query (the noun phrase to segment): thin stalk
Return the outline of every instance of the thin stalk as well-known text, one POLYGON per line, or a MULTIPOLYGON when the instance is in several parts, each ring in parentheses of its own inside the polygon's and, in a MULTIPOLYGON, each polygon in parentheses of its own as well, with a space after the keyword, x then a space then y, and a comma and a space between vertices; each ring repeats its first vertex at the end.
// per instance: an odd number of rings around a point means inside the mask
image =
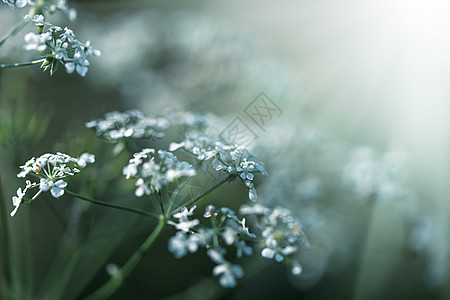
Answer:
POLYGON ((18 25, 18 26, 11 31, 7 36, 0 41, 0 47, 9 39, 15 35, 22 29, 23 29, 28 22, 27 20, 22 20, 18 25))
POLYGON ((93 199, 77 194, 68 190, 65 190, 66 193, 75 197, 79 199, 87 201, 95 204, 118 209, 131 212, 137 213, 158 220, 160 219, 159 215, 158 215, 154 213, 134 208, 111 203, 93 199))
POLYGON ((6 64, 0 64, 0 69, 5 68, 12 68, 17 67, 28 66, 38 64, 43 62, 47 59, 45 58, 43 59, 36 60, 29 62, 18 63, 6 64))
POLYGON ((118 274, 112 277, 103 285, 87 297, 86 296, 85 300, 94 300, 107 299, 113 295, 122 285, 125 280, 148 252, 155 241, 159 236, 166 225, 166 218, 161 217, 157 226, 140 247, 130 258, 120 270, 118 274))
MULTIPOLYGON (((182 205, 187 207, 195 203, 213 191, 231 178, 235 174, 230 174, 224 177, 213 186, 209 189, 202 193, 196 197, 190 200, 184 204, 182 205)), ((178 208, 173 211, 176 211, 182 207, 178 207, 178 208)))

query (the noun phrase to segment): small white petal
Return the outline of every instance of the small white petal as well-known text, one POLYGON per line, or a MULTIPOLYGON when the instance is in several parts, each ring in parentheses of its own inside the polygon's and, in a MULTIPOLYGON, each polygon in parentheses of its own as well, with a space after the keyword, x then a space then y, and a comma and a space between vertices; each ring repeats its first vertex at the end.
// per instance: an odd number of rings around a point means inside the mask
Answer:
POLYGON ((142 197, 144 194, 144 187, 142 186, 140 186, 136 189, 135 194, 137 197, 142 197))
POLYGON ((221 274, 226 272, 228 269, 227 265, 225 264, 221 264, 216 266, 213 268, 212 274, 215 276, 217 276, 221 274))
POLYGON ((230 272, 226 272, 228 273, 224 273, 219 279, 219 282, 223 287, 232 288, 236 286, 236 280, 230 272))
POLYGON ((71 62, 69 62, 65 64, 66 70, 66 71, 68 74, 72 74, 74 72, 75 68, 75 64, 71 62))
POLYGON ((184 146, 185 144, 185 142, 178 143, 172 142, 169 147, 169 151, 174 151, 184 146))
POLYGON ((55 186, 62 189, 66 187, 67 186, 67 182, 63 181, 64 180, 60 180, 56 182, 55 181, 55 186))
POLYGON ((45 179, 41 178, 39 187, 40 189, 41 190, 45 192, 49 190, 50 186, 49 187, 49 182, 45 179))
POLYGON ((10 216, 13 217, 16 213, 18 211, 19 205, 17 205, 17 207, 16 205, 14 209, 10 214, 10 216))
POLYGON ((27 1, 25 0, 16 0, 15 5, 17 6, 15 7, 21 8, 25 7, 27 3, 27 1))
POLYGON ((281 254, 277 253, 276 253, 275 257, 275 261, 280 262, 284 260, 284 258, 281 254))
POLYGON ((85 76, 88 70, 88 67, 83 66, 78 64, 77 66, 76 64, 76 67, 77 73, 83 77, 85 76))
POLYGON ((62 189, 58 187, 57 188, 56 186, 51 189, 51 193, 53 197, 58 198, 64 194, 64 189, 62 189))
POLYGON ((231 270, 236 278, 242 278, 244 276, 244 272, 241 266, 239 265, 232 265, 231 268, 231 270))
POLYGON ((275 253, 276 252, 272 249, 268 248, 264 248, 261 252, 261 255, 266 258, 271 259, 274 257, 275 253))

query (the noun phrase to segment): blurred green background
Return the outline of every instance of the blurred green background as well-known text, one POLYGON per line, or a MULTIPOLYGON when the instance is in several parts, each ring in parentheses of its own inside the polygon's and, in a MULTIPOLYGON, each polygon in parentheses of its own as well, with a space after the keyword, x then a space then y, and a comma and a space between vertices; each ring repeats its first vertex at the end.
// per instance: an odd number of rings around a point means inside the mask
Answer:
MULTIPOLYGON (((167 110, 209 111, 230 120, 240 116, 259 136, 255 145, 268 165, 268 174, 276 174, 267 189, 281 194, 301 186, 300 181, 312 174, 320 179, 326 187, 318 200, 285 199, 307 216, 312 208, 319 214, 336 210, 337 218, 325 220, 326 226, 337 230, 320 229, 313 234, 328 246, 305 250, 305 276, 309 274, 314 279, 294 280, 283 266, 273 263, 244 280, 235 290, 218 292, 216 280, 210 276, 212 266, 202 252, 177 260, 167 251, 167 237, 173 233, 169 229, 113 299, 159 299, 187 290, 179 299, 274 299, 450 299, 449 226, 449 128, 450 29, 449 6, 446 2, 404 1, 253 1, 70 1, 78 11, 78 21, 71 24, 62 16, 49 16, 57 25, 69 24, 81 41, 90 40, 93 46, 103 51, 101 57, 92 59, 87 78, 66 74, 62 67, 53 77, 35 68, 0 70, 0 162, 1 198, 8 214, 11 209, 10 200, 20 183, 15 176, 19 166, 31 157, 47 152, 64 151, 74 155, 87 151, 97 154, 97 163, 73 184, 81 191, 98 198, 145 206, 139 199, 125 199, 134 189, 118 175, 128 158, 125 154, 112 160, 111 146, 100 142, 84 126, 85 122, 102 116, 108 111, 138 108, 150 115, 161 115, 167 110), (399 149, 408 154, 407 183, 409 200, 373 201, 370 195, 363 201, 341 189, 341 178, 355 146, 368 145, 376 154, 399 149), (263 90, 284 112, 261 130, 245 115, 244 109, 263 90), (306 156, 310 136, 325 136, 312 156, 306 156), (434 276, 427 273, 428 264, 441 266, 434 276), (297 176, 280 182, 275 180, 291 173, 297 176), (308 260, 312 271, 307 272, 308 260)), ((154 224, 122 213, 94 209, 67 197, 57 200, 47 197, 27 206, 23 205, 14 219, 4 216, 11 233, 10 248, 2 241, 2 253, 8 248, 14 257, 10 267, 20 270, 17 281, 23 284, 23 299, 68 299, 81 297, 107 279, 105 265, 112 262, 121 265, 143 240, 154 224)), ((21 51, 23 36, 30 26, 0 50, 0 62, 5 63, 34 59, 34 55, 21 51)), ((5 4, 0 9, 0 36, 5 36, 24 15, 24 10, 9 11, 5 4)), ((231 197, 218 192, 214 195, 220 201, 245 196, 245 190, 233 190, 231 197)), ((167 146, 170 141, 165 140, 155 146, 167 146)), ((259 260, 248 265, 266 263, 259 260)))

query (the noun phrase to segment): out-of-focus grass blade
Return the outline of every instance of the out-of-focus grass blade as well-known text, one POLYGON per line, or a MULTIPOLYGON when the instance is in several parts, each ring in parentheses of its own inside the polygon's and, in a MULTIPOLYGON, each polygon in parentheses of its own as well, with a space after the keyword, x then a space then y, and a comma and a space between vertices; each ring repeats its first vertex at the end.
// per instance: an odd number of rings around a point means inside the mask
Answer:
MULTIPOLYGON (((116 248, 132 228, 137 218, 137 215, 112 209, 105 208, 94 225, 92 230, 78 248, 71 253, 63 253, 56 267, 52 269, 42 287, 40 294, 39 299, 76 299, 79 295, 86 287, 92 279, 105 264, 116 248)), ((115 202, 125 205, 130 205, 126 198, 115 202)), ((142 201, 142 206, 146 202, 142 201)), ((140 203, 132 203, 134 205, 140 203)))

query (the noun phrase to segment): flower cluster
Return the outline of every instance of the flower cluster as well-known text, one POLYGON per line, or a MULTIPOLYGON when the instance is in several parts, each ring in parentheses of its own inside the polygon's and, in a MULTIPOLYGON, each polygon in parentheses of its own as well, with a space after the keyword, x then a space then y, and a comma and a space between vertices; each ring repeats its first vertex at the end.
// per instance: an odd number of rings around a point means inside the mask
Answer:
POLYGON ((159 162, 155 162, 155 150, 147 148, 139 152, 134 154, 132 158, 129 160, 129 164, 123 168, 123 175, 125 175, 127 179, 132 178, 137 178, 136 185, 137 187, 135 192, 136 196, 141 197, 145 194, 148 195, 156 191, 160 191, 162 187, 175 180, 178 178, 185 176, 194 176, 196 173, 192 166, 188 163, 183 161, 179 161, 173 153, 161 150, 158 151, 159 162))
POLYGON ((72 30, 66 27, 63 29, 60 27, 44 21, 43 15, 36 15, 33 17, 26 15, 24 18, 34 23, 38 28, 38 33, 31 32, 25 35, 25 50, 37 50, 44 56, 45 60, 41 66, 45 70, 49 69, 52 75, 56 70, 59 62, 65 66, 67 73, 72 74, 75 70, 80 76, 85 76, 88 70, 90 63, 88 57, 101 55, 100 51, 95 49, 91 46, 89 41, 83 43, 78 40, 72 30), (48 26, 47 31, 43 32, 44 26, 48 26))
POLYGON ((180 143, 171 143, 169 147, 169 151, 174 151, 181 148, 186 151, 195 156, 196 156, 197 160, 202 161, 208 160, 215 156, 218 152, 217 147, 220 147, 221 143, 217 139, 204 135, 197 133, 189 133, 185 135, 185 140, 180 143))
POLYGON ((263 244, 261 252, 262 256, 269 259, 273 259, 278 262, 284 262, 291 267, 292 274, 297 275, 301 273, 302 268, 299 262, 291 257, 298 251, 300 245, 306 248, 309 244, 301 228, 301 224, 290 210, 282 207, 277 207, 270 209, 259 204, 251 205, 242 205, 239 212, 243 215, 252 215, 256 217, 258 227, 261 228, 261 235, 263 239, 263 244))
POLYGON ((161 138, 165 135, 162 131, 168 128, 170 124, 168 120, 164 118, 154 118, 145 116, 140 110, 129 110, 122 112, 114 111, 106 114, 104 119, 91 120, 84 125, 88 128, 94 128, 97 135, 107 140, 118 140, 126 138, 132 138, 136 139, 145 138, 161 138))
POLYGON ((229 145, 225 144, 217 138, 197 133, 187 133, 184 141, 180 143, 171 143, 169 150, 174 151, 181 148, 195 156, 200 161, 206 161, 212 159, 212 166, 215 171, 223 172, 238 175, 249 190, 249 199, 254 202, 257 200, 257 196, 253 181, 254 177, 254 173, 260 173, 267 176, 263 163, 256 159, 246 148, 235 145, 229 145))
POLYGON ((168 247, 177 259, 185 256, 188 252, 193 253, 197 251, 199 247, 208 248, 207 253, 211 260, 217 264, 213 269, 213 275, 219 277, 219 283, 224 287, 230 288, 236 286, 236 279, 241 278, 244 274, 242 267, 238 265, 233 264, 225 259, 226 250, 233 245, 236 250, 236 257, 241 258, 243 254, 247 255, 251 255, 253 249, 247 244, 246 240, 251 240, 255 238, 254 234, 250 233, 246 225, 245 218, 241 220, 237 217, 232 209, 225 207, 217 209, 212 205, 209 205, 203 215, 204 219, 210 219, 211 227, 202 226, 198 219, 188 220, 193 214, 196 207, 194 205, 191 209, 183 208, 180 212, 173 215, 174 218, 178 219, 178 223, 173 222, 169 223, 178 229, 176 235, 170 238, 168 247))
POLYGON ((222 171, 234 174, 238 174, 240 178, 249 189, 249 199, 254 202, 257 200, 257 196, 253 181, 254 177, 254 173, 260 173, 267 176, 263 163, 254 158, 248 150, 239 146, 223 146, 217 149, 218 153, 212 162, 213 168, 217 171, 222 171))
POLYGON ((39 179, 39 183, 27 180, 25 189, 23 191, 20 187, 17 191, 17 195, 12 198, 13 206, 16 208, 11 212, 11 216, 14 216, 22 202, 32 202, 43 192, 50 191, 53 197, 58 198, 64 194, 64 190, 67 184, 63 179, 74 175, 80 172, 79 168, 83 168, 89 163, 95 163, 95 158, 94 154, 84 153, 79 157, 75 158, 63 153, 55 153, 57 154, 46 153, 37 158, 34 157, 29 160, 22 166, 20 166, 21 171, 16 176, 20 178, 25 178, 28 174, 33 175, 39 179), (28 190, 39 186, 39 191, 30 199, 24 199, 25 195, 28 190))
POLYGON ((207 113, 203 113, 188 111, 171 111, 167 113, 167 117, 172 124, 182 126, 186 131, 205 130, 207 129, 215 123, 217 123, 217 121, 213 114, 207 113))

